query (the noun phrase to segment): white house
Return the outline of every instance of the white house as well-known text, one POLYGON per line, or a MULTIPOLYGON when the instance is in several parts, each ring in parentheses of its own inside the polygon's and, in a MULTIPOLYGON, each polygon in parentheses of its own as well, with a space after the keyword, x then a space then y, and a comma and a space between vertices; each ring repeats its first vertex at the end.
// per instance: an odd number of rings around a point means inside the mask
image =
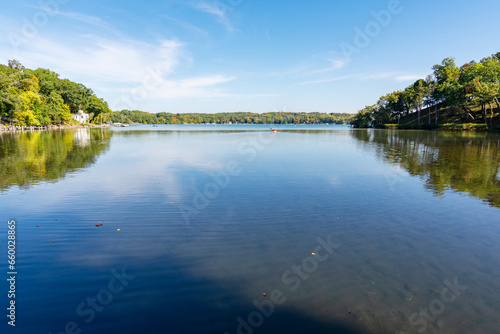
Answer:
POLYGON ((74 114, 73 115, 73 119, 79 122, 80 123, 87 123, 89 120, 89 114, 83 112, 83 110, 78 110, 78 112, 74 114))

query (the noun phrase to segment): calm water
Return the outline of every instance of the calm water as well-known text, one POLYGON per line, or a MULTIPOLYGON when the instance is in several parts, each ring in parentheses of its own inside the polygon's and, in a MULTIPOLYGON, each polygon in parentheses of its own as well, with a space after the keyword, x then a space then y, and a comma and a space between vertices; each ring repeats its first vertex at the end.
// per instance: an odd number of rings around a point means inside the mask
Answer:
MULTIPOLYGON (((7 325, 5 314, 0 327, 2 333, 136 333, 497 333, 500 290, 500 135, 399 131, 358 130, 337 126, 287 126, 272 134, 268 126, 134 126, 125 129, 64 131, 6 134, 0 135, 0 181, 1 255, 0 270, 7 277, 7 219, 17 219, 17 314, 15 331, 7 325)), ((0 282, 3 313, 8 302, 6 280, 0 282)))

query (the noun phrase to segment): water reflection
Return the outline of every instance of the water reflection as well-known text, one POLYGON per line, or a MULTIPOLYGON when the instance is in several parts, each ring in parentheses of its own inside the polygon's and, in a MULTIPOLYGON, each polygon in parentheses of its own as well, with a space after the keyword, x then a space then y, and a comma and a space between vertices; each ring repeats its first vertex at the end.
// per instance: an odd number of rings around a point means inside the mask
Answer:
MULTIPOLYGON (((21 305, 29 305, 24 314, 32 322, 24 322, 20 333, 60 332, 68 321, 76 321, 85 332, 98 333, 122 332, 181 333, 238 333, 238 317, 248 320, 249 315, 259 310, 254 304, 269 301, 270 293, 276 289, 283 291, 286 298, 254 333, 418 333, 421 327, 410 324, 410 317, 439 297, 444 281, 457 279, 469 288, 428 326, 427 333, 495 332, 500 270, 498 257, 500 232, 497 224, 498 210, 470 197, 446 193, 446 197, 437 199, 424 189, 418 175, 426 178, 428 165, 449 163, 468 166, 465 162, 442 157, 451 146, 458 149, 472 140, 471 163, 482 164, 479 142, 491 156, 496 137, 470 137, 422 132, 398 132, 307 129, 272 132, 265 128, 254 131, 193 131, 142 131, 143 125, 126 129, 110 130, 109 149, 92 167, 47 187, 40 185, 25 191, 10 191, 0 198, 9 215, 17 218, 24 245, 21 305), (112 268, 138 276, 89 324, 75 312, 77 305, 106 288, 112 268), (242 171, 221 186, 204 207, 196 207, 194 202, 230 161, 237 161, 242 171), (299 274, 288 270, 311 263, 312 252, 325 256, 316 250, 318 237, 327 240, 342 244, 328 259, 299 274), (399 184, 387 188, 386 173, 398 175, 399 184), (197 208, 198 212, 185 221, 183 211, 186 207, 197 208), (300 286, 293 288, 300 277, 300 286)), ((89 136, 72 131, 66 138, 72 151, 85 152, 100 143, 91 131, 89 136)), ((442 166, 444 175, 455 167, 442 166)), ((15 143, 26 150, 31 147, 15 143)), ((493 162, 498 167, 498 154, 493 162)))
POLYGON ((97 157, 109 148, 111 132, 103 129, 77 129, 75 130, 22 132, 18 133, 8 133, 0 134, 0 190, 5 190, 13 186, 17 186, 24 189, 40 181, 55 181, 78 169, 85 168, 96 162, 97 157))
POLYGON ((493 206, 500 207, 500 136, 492 134, 424 132, 416 131, 380 131, 360 130, 351 132, 356 139, 376 149, 377 156, 388 162, 399 166, 414 176, 420 176, 423 180, 427 189, 431 191, 437 196, 443 196, 447 190, 451 190, 470 195, 483 200, 493 206))

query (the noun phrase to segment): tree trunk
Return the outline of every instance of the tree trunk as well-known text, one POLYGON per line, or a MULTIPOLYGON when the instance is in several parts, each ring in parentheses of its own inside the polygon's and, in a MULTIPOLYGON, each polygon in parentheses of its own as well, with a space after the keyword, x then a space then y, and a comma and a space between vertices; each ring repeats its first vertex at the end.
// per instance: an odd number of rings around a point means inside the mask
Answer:
POLYGON ((490 105, 490 118, 489 125, 491 126, 493 123, 493 115, 494 115, 493 111, 493 107, 492 103, 488 104, 490 105))
POLYGON ((417 114, 418 112, 417 117, 417 123, 420 124, 420 122, 421 108, 419 104, 417 107, 417 114))
POLYGON ((467 120, 469 116, 476 124, 476 121, 472 114, 471 113, 470 109, 466 106, 464 106, 464 111, 465 109, 467 120))
POLYGON ((436 104, 435 109, 435 123, 437 126, 438 122, 438 108, 436 104))
POLYGON ((483 120, 485 125, 487 125, 487 121, 486 108, 485 104, 482 104, 481 109, 483 120))
POLYGON ((428 123, 430 126, 431 122, 431 106, 429 105, 427 106, 428 112, 428 123))

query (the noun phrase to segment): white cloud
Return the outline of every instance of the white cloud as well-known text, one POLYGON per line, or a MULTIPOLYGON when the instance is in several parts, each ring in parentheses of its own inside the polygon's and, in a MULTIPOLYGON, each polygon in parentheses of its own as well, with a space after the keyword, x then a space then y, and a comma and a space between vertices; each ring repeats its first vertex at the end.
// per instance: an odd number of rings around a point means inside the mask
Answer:
MULTIPOLYGON (((165 105, 165 99, 194 98, 223 98, 227 97, 238 98, 277 96, 281 94, 266 94, 269 92, 256 92, 240 94, 231 91, 221 86, 237 79, 235 76, 218 73, 208 73, 187 76, 182 72, 190 67, 192 60, 186 44, 174 38, 151 41, 139 40, 125 36, 100 18, 72 12, 58 12, 62 16, 70 20, 86 23, 84 27, 70 34, 70 38, 59 32, 55 32, 51 29, 40 29, 35 36, 14 50, 9 42, 4 38, 0 38, 0 54, 8 54, 10 58, 18 59, 28 68, 47 68, 72 81, 81 83, 94 90, 98 96, 108 101, 112 109, 135 109, 153 101, 159 105, 165 105), (91 34, 87 28, 89 25, 107 29, 97 29, 98 33, 91 34)), ((223 22, 226 17, 224 12, 211 5, 200 3, 199 9, 211 13, 223 22)), ((8 31, 22 36, 21 27, 10 24, 8 31)), ((198 29, 191 25, 188 29, 198 29)))
POLYGON ((209 34, 206 30, 202 29, 197 26, 183 20, 166 15, 162 16, 177 25, 183 28, 201 35, 206 36, 209 34))
POLYGON ((319 84, 346 80, 359 77, 359 75, 344 75, 346 76, 341 76, 329 78, 315 80, 300 82, 299 81, 298 85, 304 85, 319 84))
MULTIPOLYGON (((22 46, 15 58, 20 60, 24 65, 30 68, 44 67, 48 68, 73 81, 81 82, 92 88, 101 87, 107 87, 108 91, 116 91, 111 95, 127 94, 131 95, 144 88, 145 79, 149 82, 145 97, 165 99, 196 97, 213 97, 226 96, 227 94, 214 87, 236 79, 236 77, 217 74, 194 77, 174 79, 170 78, 183 63, 190 60, 184 44, 174 39, 169 40, 163 39, 153 43, 148 43, 131 39, 113 39, 92 35, 80 35, 74 37, 70 44, 39 36, 26 45, 22 46)), ((119 98, 111 98, 110 102, 113 109, 113 100, 118 100, 119 98)))
POLYGON ((333 71, 340 69, 344 67, 348 64, 348 60, 329 59, 325 59, 331 64, 328 67, 317 70, 312 71, 307 75, 315 75, 333 71))
POLYGON ((299 82, 298 85, 306 85, 327 83, 331 82, 340 81, 351 79, 366 80, 381 80, 404 81, 414 81, 422 78, 426 76, 408 74, 410 75, 402 75, 398 73, 388 72, 380 72, 378 73, 361 73, 341 76, 326 78, 322 79, 299 82))
POLYGON ((194 8, 203 12, 210 14, 215 17, 216 21, 221 24, 225 26, 228 31, 232 31, 234 30, 226 12, 220 7, 215 4, 215 1, 213 4, 205 2, 200 2, 192 4, 193 8, 194 8))
POLYGON ((185 87, 203 87, 210 86, 226 82, 231 81, 235 79, 235 77, 228 77, 221 75, 216 75, 212 76, 202 77, 186 79, 180 81, 180 86, 185 87))
POLYGON ((145 93, 144 99, 165 99, 188 98, 202 98, 225 97, 230 95, 215 86, 231 81, 237 78, 233 77, 228 77, 221 75, 212 75, 214 76, 196 77, 186 79, 176 80, 163 79, 157 82, 150 89, 142 90, 138 90, 137 88, 125 90, 125 94, 135 95, 140 98, 139 93, 141 92, 145 93))
POLYGON ((58 16, 62 16, 67 18, 85 23, 94 25, 100 27, 111 27, 109 24, 100 19, 100 18, 83 14, 79 13, 69 12, 58 11, 57 14, 58 16))
POLYGON ((397 81, 415 81, 419 79, 422 79, 426 77, 426 75, 403 75, 395 77, 396 82, 397 81))
POLYGON ((63 75, 71 76, 75 75, 81 78, 103 81, 129 83, 141 83, 145 75, 145 71, 148 66, 161 70, 161 74, 171 73, 176 66, 178 66, 183 55, 182 43, 174 40, 161 40, 156 43, 147 43, 129 39, 118 41, 92 35, 75 36, 72 44, 62 43, 52 40, 38 37, 21 49, 19 58, 27 65, 34 67, 47 67, 63 75))

